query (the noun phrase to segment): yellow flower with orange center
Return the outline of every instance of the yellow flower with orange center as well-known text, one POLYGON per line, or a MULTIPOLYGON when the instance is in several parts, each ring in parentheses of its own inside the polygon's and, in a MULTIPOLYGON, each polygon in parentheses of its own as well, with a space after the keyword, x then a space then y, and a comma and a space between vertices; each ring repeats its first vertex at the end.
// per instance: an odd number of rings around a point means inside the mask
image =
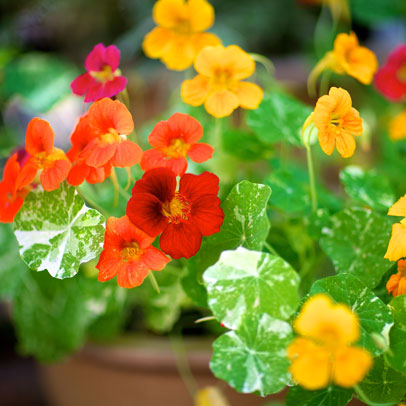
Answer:
POLYGON ((403 295, 406 294, 406 260, 398 260, 398 273, 391 275, 391 276, 386 285, 387 290, 389 294, 391 294, 395 297, 399 295, 403 295))
POLYGON ((375 54, 367 48, 359 45, 358 39, 355 33, 351 32, 350 34, 342 33, 338 34, 334 42, 334 47, 332 51, 327 52, 325 56, 321 59, 309 75, 308 82, 309 93, 314 93, 315 84, 318 77, 321 73, 327 69, 339 74, 346 74, 355 78, 362 83, 367 85, 371 83, 375 74, 378 69, 378 62, 375 54))
POLYGON ((406 110, 396 116, 390 121, 389 126, 389 136, 392 141, 396 141, 402 139, 406 139, 406 110))
POLYGON ((240 106, 246 109, 256 109, 262 100, 263 96, 263 91, 259 86, 253 83, 242 81, 252 75, 255 70, 255 63, 252 57, 237 46, 233 45, 226 47, 219 45, 214 47, 206 47, 199 53, 195 61, 194 66, 198 74, 195 78, 183 82, 181 90, 181 95, 184 102, 193 106, 199 106, 203 104, 208 113, 215 117, 224 117, 230 115, 234 110, 240 106))
POLYGON ((318 137, 321 148, 327 155, 331 155, 335 146, 342 157, 347 158, 353 156, 356 146, 354 136, 358 136, 362 134, 363 130, 363 120, 359 117, 359 113, 352 105, 352 101, 348 92, 341 88, 332 87, 327 95, 320 97, 317 102, 313 113, 306 120, 303 127, 303 131, 312 124, 318 129, 318 137))
POLYGON ((395 223, 392 227, 392 232, 387 251, 384 257, 392 261, 396 261, 402 258, 406 257, 406 195, 403 195, 389 210, 387 215, 394 216, 404 217, 399 223, 395 223))
POLYGON ((299 337, 295 338, 288 348, 288 357, 291 361, 290 371, 294 380, 306 389, 313 390, 324 388, 332 383, 347 388, 354 386, 363 379, 372 365, 372 358, 369 352, 361 347, 353 346, 360 338, 360 327, 357 315, 346 305, 333 303, 329 296, 322 294, 316 294, 306 301, 293 325, 295 330, 299 337))
POLYGON ((181 71, 191 66, 197 54, 205 47, 211 45, 216 45, 221 43, 220 39, 214 34, 204 32, 212 26, 214 22, 214 8, 205 0, 158 0, 155 4, 153 10, 153 18, 158 26, 145 36, 142 47, 145 53, 148 57, 155 59, 160 59, 169 69, 181 71))

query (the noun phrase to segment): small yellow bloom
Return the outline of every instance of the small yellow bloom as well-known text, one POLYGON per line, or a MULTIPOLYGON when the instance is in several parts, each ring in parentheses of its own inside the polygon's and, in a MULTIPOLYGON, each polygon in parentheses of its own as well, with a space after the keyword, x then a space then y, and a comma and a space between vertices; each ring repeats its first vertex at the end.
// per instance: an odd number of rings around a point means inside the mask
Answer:
POLYGON ((303 132, 312 122, 318 130, 318 137, 321 148, 327 155, 331 155, 335 146, 342 157, 347 158, 353 156, 356 146, 354 136, 358 136, 362 134, 363 130, 363 120, 359 117, 359 113, 352 105, 352 101, 348 92, 341 88, 332 87, 327 95, 320 97, 317 102, 313 113, 306 120, 303 127, 303 132))
POLYGON ((144 39, 142 46, 145 54, 149 57, 155 59, 160 59, 169 69, 181 71, 191 66, 197 54, 205 47, 211 45, 216 45, 221 43, 220 39, 214 34, 204 32, 212 26, 214 22, 214 8, 205 0, 158 0, 155 4, 153 10, 153 18, 158 26, 148 33, 144 39))
POLYGON ((229 404, 223 395, 217 387, 212 386, 208 386, 198 391, 195 397, 195 406, 229 406, 229 404))
POLYGON ((392 232, 387 251, 384 257, 392 261, 396 261, 402 258, 406 257, 406 195, 403 195, 389 210, 387 215, 394 216, 404 217, 399 223, 395 223, 392 227, 392 232))
POLYGON ((398 260, 398 272, 392 275, 388 281, 386 285, 387 290, 389 294, 391 294, 395 297, 399 295, 403 295, 406 294, 406 260, 398 260))
POLYGON ((396 116, 390 121, 389 126, 389 136, 392 141, 396 141, 402 139, 406 139, 406 110, 396 116))
POLYGON ((240 106, 246 109, 256 109, 262 100, 263 96, 263 91, 259 86, 253 83, 242 81, 252 75, 255 70, 255 63, 252 57, 237 46, 233 45, 226 47, 219 45, 214 47, 206 47, 199 53, 195 61, 194 66, 198 74, 195 78, 183 82, 181 90, 181 95, 184 102, 193 106, 199 106, 204 104, 207 112, 215 117, 224 117, 230 115, 234 110, 240 106))
POLYGON ((292 361, 290 371, 293 377, 300 385, 309 390, 316 390, 326 387, 331 383, 348 388, 353 386, 362 380, 372 365, 372 358, 369 352, 362 348, 352 345, 360 339, 360 329, 358 317, 353 313, 349 307, 343 304, 334 304, 328 295, 318 294, 311 297, 303 306, 299 315, 294 323, 294 328, 299 337, 295 338, 288 349, 288 358, 292 361))
POLYGON ((375 74, 378 69, 378 62, 374 53, 367 48, 359 45, 358 39, 355 33, 351 32, 350 34, 342 33, 338 34, 335 40, 333 50, 328 52, 318 63, 310 74, 308 80, 309 93, 314 93, 315 84, 318 77, 324 70, 329 69, 338 74, 346 74, 355 78, 366 85, 371 83, 375 74))

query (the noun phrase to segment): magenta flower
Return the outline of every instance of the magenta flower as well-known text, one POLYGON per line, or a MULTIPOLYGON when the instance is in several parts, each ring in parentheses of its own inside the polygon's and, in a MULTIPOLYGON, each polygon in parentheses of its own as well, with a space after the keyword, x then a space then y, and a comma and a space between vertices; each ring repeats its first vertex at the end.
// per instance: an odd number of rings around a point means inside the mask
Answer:
POLYGON ((111 45, 106 48, 102 43, 98 43, 93 49, 86 58, 85 65, 87 72, 79 76, 71 82, 71 86, 73 93, 80 96, 85 95, 84 102, 91 102, 106 97, 112 97, 123 91, 127 83, 127 79, 123 76, 121 76, 121 72, 118 68, 120 60, 120 51, 115 45, 111 45))

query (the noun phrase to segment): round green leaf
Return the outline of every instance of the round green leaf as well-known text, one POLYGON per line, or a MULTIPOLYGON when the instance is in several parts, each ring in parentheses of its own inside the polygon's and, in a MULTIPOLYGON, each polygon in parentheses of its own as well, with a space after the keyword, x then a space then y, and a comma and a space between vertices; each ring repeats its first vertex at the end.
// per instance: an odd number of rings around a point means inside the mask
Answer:
POLYGON ((104 238, 104 218, 97 210, 89 209, 73 187, 64 182, 56 191, 46 192, 39 186, 28 195, 23 206, 14 221, 14 232, 20 247, 20 253, 24 261, 30 268, 38 271, 47 270, 51 276, 61 279, 74 276, 77 272, 80 264, 96 257, 101 251, 104 238))
POLYGON ((248 250, 242 247, 234 251, 226 251, 221 254, 219 261, 204 273, 203 279, 208 292, 208 303, 216 318, 229 328, 236 329, 240 323, 243 316, 250 317, 257 316, 262 313, 266 313, 275 318, 286 320, 294 313, 299 303, 298 289, 299 283, 299 278, 296 272, 281 258, 270 254, 248 250))
POLYGON ((395 322, 390 332, 390 349, 385 355, 387 361, 391 367, 401 372, 406 373, 406 295, 401 295, 396 297, 390 302, 389 307, 395 322))
POLYGON ((376 406, 390 406, 398 404, 402 400, 406 393, 406 376, 393 369, 386 365, 382 357, 374 359, 374 365, 362 382, 355 387, 356 393, 360 399, 369 405, 376 406))
POLYGON ((373 170, 365 171, 361 168, 357 166, 348 166, 340 172, 340 179, 343 184, 348 195, 355 200, 372 208, 378 210, 387 211, 390 206, 395 202, 395 196, 387 179, 373 170))
POLYGON ((300 386, 294 386, 289 391, 286 398, 286 406, 345 406, 352 399, 353 393, 353 389, 346 389, 332 385, 324 389, 311 391, 305 389, 300 386))
POLYGON ((389 346, 389 332, 393 324, 393 319, 386 305, 369 289, 358 279, 352 275, 343 273, 339 275, 326 278, 316 281, 310 291, 310 296, 319 293, 326 293, 332 297, 336 302, 345 303, 358 315, 361 327, 361 337, 358 344, 367 349, 374 355, 379 355, 389 346))
POLYGON ((278 92, 266 93, 259 107, 255 110, 249 110, 247 113, 247 123, 254 131, 261 140, 267 143, 272 143, 280 141, 284 141, 296 146, 302 146, 301 129, 305 120, 311 112, 311 108, 302 103, 286 93, 278 92))
POLYGON ((330 226, 323 229, 323 235, 320 241, 321 246, 325 252, 331 259, 335 267, 337 273, 349 273, 357 277, 369 288, 373 288, 378 285, 382 277, 387 270, 392 267, 391 262, 384 258, 391 232, 391 221, 386 217, 362 208, 353 208, 344 210, 331 217, 330 226))
POLYGON ((273 318, 263 313, 260 317, 246 318, 238 330, 229 332, 219 337, 213 344, 213 355, 210 363, 210 367, 215 376, 226 381, 237 390, 244 393, 259 392, 262 396, 282 390, 290 381, 290 375, 288 371, 289 362, 286 356, 286 350, 293 337, 291 327, 287 322, 273 318))

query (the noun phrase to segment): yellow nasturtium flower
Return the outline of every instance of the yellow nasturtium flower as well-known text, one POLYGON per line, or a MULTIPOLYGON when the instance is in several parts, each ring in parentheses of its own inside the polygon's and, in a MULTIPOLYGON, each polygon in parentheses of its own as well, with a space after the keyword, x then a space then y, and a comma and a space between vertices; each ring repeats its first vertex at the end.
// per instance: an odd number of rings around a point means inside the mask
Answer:
POLYGON ((385 257, 391 261, 396 261, 402 258, 406 257, 406 195, 403 195, 389 210, 387 215, 394 216, 404 217, 399 223, 395 223, 392 227, 392 232, 391 236, 385 257))
POLYGON ((308 80, 309 89, 314 89, 317 78, 321 73, 327 69, 339 74, 346 74, 355 78, 362 83, 367 85, 371 83, 378 68, 378 62, 375 54, 367 48, 359 45, 358 39, 355 33, 351 32, 350 34, 342 33, 338 34, 335 40, 333 50, 328 52, 318 63, 310 74, 308 80))
POLYGON ((234 110, 240 106, 245 109, 256 109, 262 100, 263 96, 263 91, 259 86, 253 83, 242 81, 252 75, 255 70, 255 62, 251 56, 236 45, 226 47, 220 45, 213 47, 206 47, 199 53, 195 61, 194 66, 198 74, 195 78, 183 82, 181 90, 181 95, 184 102, 193 106, 199 106, 203 104, 208 113, 215 117, 224 117, 230 115, 234 110))
POLYGON ((390 121, 389 126, 389 136, 392 141, 397 141, 401 139, 406 139, 406 110, 396 116, 390 121))
POLYGON ((386 285, 387 290, 390 295, 391 293, 394 297, 406 294, 406 260, 398 260, 398 273, 391 275, 391 276, 386 285))
POLYGON ((181 71, 191 66, 197 54, 205 47, 211 45, 216 45, 221 43, 220 39, 214 34, 204 32, 212 26, 214 22, 214 8, 205 0, 158 0, 155 4, 153 10, 153 16, 154 20, 158 26, 146 35, 142 45, 145 54, 149 57, 155 59, 160 59, 169 69, 181 71))
POLYGON ((359 117, 359 113, 352 105, 352 101, 348 92, 341 88, 332 87, 327 95, 320 97, 317 102, 313 113, 306 120, 303 127, 303 132, 309 125, 314 124, 318 131, 318 137, 321 148, 327 155, 331 155, 335 146, 342 157, 347 158, 353 156, 356 146, 354 136, 360 136, 363 132, 363 120, 359 117))
POLYGON ((372 358, 368 350, 353 345, 360 339, 360 327, 357 315, 345 304, 335 304, 326 294, 318 294, 311 297, 303 306, 299 315, 293 325, 295 331, 298 335, 288 347, 288 357, 291 361, 290 371, 294 380, 306 389, 315 390, 326 387, 332 383, 347 388, 351 387, 362 381, 372 364, 372 358))

